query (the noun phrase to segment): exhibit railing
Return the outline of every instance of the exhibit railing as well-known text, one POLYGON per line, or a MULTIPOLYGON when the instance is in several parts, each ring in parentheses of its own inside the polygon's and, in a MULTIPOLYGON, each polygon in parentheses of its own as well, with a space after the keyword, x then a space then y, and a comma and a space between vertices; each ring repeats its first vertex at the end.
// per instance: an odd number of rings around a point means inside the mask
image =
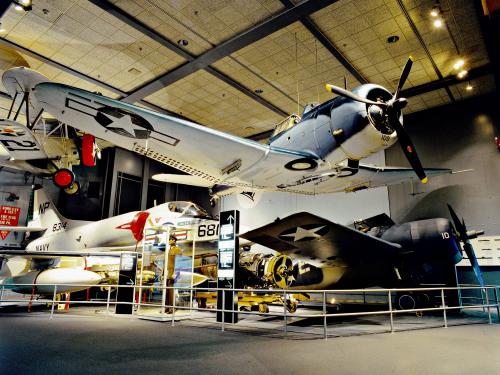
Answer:
MULTIPOLYGON (((130 305, 130 317, 141 317, 140 311, 147 308, 160 309, 160 317, 171 322, 172 327, 182 312, 207 312, 220 314, 216 322, 223 332, 230 325, 231 314, 269 316, 283 319, 282 331, 287 336, 289 318, 322 318, 323 337, 328 338, 328 318, 355 317, 363 317, 377 315, 388 316, 389 328, 386 332, 396 333, 394 320, 397 315, 412 313, 419 314, 440 312, 442 316, 441 327, 448 327, 449 312, 471 310, 483 312, 488 323, 493 324, 493 317, 495 310, 497 317, 496 321, 500 321, 500 286, 490 285, 484 287, 465 285, 454 287, 401 288, 389 289, 378 288, 360 289, 319 290, 271 289, 239 289, 215 288, 123 285, 109 284, 90 285, 60 284, 2 284, 0 291, 0 307, 6 303, 13 304, 48 304, 50 308, 49 318, 53 318, 56 304, 98 305, 105 306, 105 313, 113 315, 112 306, 130 305), (98 288, 106 294, 106 298, 96 300, 58 299, 67 286, 83 288, 98 288), (41 287, 50 287, 53 292, 37 298, 5 298, 5 291, 31 287, 34 292, 41 287), (363 306, 372 304, 383 308, 373 310, 346 312, 339 311, 329 312, 344 301, 347 295, 347 303, 353 303, 353 295, 359 298, 354 302, 363 306), (411 295, 417 300, 419 296, 427 296, 422 306, 408 308, 396 308, 396 299, 411 295), (133 289, 131 302, 118 301, 112 294, 129 288, 133 289), (155 292, 163 297, 156 301, 142 297, 145 290, 149 293, 155 292), (307 306, 311 307, 306 315, 300 309, 295 312, 289 311, 294 302, 300 307, 307 306), (176 297, 170 305, 164 296, 172 292, 176 297), (274 306, 273 311, 255 308, 262 304, 274 306), (189 297, 188 303, 180 304, 178 300, 182 294, 189 297), (232 298, 235 308, 227 308, 226 298, 232 298), (300 296, 308 296, 306 303, 300 300, 300 296), (217 293, 222 300, 217 305, 217 293), (240 305, 247 306, 244 310, 238 309, 240 305), (201 303, 204 298, 206 303, 201 303)), ((462 320, 458 325, 469 324, 462 320)))

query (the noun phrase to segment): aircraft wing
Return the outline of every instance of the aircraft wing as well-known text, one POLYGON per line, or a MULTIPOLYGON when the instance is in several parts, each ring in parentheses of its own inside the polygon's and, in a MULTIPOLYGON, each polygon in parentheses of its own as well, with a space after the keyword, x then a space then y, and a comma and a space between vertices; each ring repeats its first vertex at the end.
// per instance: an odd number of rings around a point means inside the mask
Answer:
POLYGON ((9 120, 0 120, 0 143, 13 159, 20 160, 47 159, 47 156, 44 150, 32 133, 27 127, 17 122, 9 120))
POLYGON ((392 259, 401 251, 401 246, 363 233, 354 229, 327 220, 309 213, 301 212, 276 221, 257 229, 241 234, 240 237, 261 245, 268 247, 281 253, 302 258, 309 258, 313 260, 319 260, 320 264, 351 265, 358 264, 376 259, 392 259))
POLYGON ((227 179, 232 179, 229 185, 233 185, 263 188, 252 184, 252 176, 265 173, 271 175, 282 173, 286 164, 299 159, 318 159, 315 155, 308 152, 295 151, 274 147, 239 137, 171 116, 162 114, 73 87, 54 83, 42 83, 35 86, 35 95, 46 111, 66 124, 122 147, 145 155, 189 174, 208 181, 211 185, 224 184, 227 179))

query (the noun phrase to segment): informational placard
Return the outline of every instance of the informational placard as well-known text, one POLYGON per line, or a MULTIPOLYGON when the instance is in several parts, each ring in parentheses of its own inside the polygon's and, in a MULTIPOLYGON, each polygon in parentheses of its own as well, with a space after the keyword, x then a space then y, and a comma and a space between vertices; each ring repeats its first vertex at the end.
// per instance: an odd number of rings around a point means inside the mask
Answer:
MULTIPOLYGON (((132 286, 136 284, 137 253, 133 252, 123 252, 121 255, 120 264, 120 268, 118 284, 120 285, 132 286)), ((118 288, 117 295, 117 302, 128 302, 122 304, 118 303, 116 306, 116 314, 132 314, 133 308, 134 288, 130 287, 118 288)))
MULTIPOLYGON (((218 288, 234 289, 236 286, 236 268, 238 264, 239 246, 239 241, 238 237, 239 229, 239 211, 234 210, 230 211, 225 211, 220 213, 218 250, 218 288)), ((218 309, 222 309, 224 300, 224 309, 236 311, 238 308, 237 293, 230 291, 218 291, 217 305, 218 309)), ((224 321, 228 323, 236 323, 238 320, 238 313, 224 313, 224 321)), ((222 322, 222 312, 217 312, 217 320, 222 322)))
MULTIPOLYGON (((20 207, 0 205, 0 226, 12 226, 14 227, 18 225, 21 209, 20 207)), ((10 232, 6 230, 0 230, 0 238, 4 241, 10 232)))

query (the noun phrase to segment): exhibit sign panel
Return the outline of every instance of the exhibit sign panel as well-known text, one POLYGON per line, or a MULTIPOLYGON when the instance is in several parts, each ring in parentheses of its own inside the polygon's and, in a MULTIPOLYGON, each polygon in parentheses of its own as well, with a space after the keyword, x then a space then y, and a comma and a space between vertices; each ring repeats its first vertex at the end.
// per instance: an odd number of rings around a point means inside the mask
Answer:
MULTIPOLYGON (((236 287, 236 267, 238 263, 239 247, 239 241, 238 237, 239 231, 239 210, 232 210, 230 211, 224 211, 220 213, 218 249, 218 288, 224 288, 231 289, 236 287)), ((238 306, 237 301, 237 293, 230 291, 221 291, 219 290, 217 294, 217 308, 222 309, 223 304, 225 309, 237 311, 238 306)), ((233 323, 237 323, 238 319, 237 313, 224 313, 224 322, 233 323)), ((222 311, 217 312, 217 321, 222 321, 222 311)))

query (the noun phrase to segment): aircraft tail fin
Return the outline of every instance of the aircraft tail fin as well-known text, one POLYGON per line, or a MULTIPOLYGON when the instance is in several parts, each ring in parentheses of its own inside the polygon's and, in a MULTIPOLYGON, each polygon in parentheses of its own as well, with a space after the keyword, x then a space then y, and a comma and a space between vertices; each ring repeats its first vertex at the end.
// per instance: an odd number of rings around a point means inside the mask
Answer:
POLYGON ((50 230, 56 225, 62 225, 65 223, 60 229, 65 229, 67 224, 69 220, 59 213, 53 202, 52 202, 43 189, 39 189, 34 191, 33 214, 33 220, 28 224, 31 226, 37 226, 46 228, 50 230))

